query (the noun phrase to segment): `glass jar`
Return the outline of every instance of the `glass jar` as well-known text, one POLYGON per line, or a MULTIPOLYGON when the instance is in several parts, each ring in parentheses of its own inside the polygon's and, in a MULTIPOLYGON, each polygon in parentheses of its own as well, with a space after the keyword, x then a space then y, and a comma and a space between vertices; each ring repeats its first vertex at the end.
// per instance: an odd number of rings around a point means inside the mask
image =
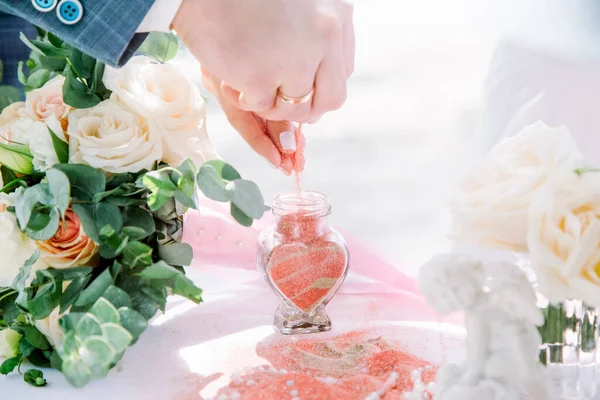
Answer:
MULTIPOLYGON (((540 350, 540 362, 547 366, 547 375, 552 399, 568 400, 591 399, 598 395, 598 364, 600 337, 599 325, 600 317, 600 310, 589 306, 579 300, 569 299, 556 303, 550 303, 544 295, 537 291, 538 307, 542 309, 544 316, 544 325, 539 327, 542 343, 540 350)), ((535 289, 537 289, 537 279, 529 258, 527 254, 517 254, 517 265, 526 272, 535 289)))
POLYGON ((349 254, 343 237, 330 227, 328 218, 331 213, 331 206, 328 196, 317 192, 305 191, 279 194, 275 197, 272 209, 275 224, 262 232, 259 237, 259 248, 257 252, 257 266, 281 300, 274 319, 274 325, 283 334, 293 334, 321 332, 331 330, 331 322, 325 311, 325 307, 332 298, 346 277, 348 269, 349 254))

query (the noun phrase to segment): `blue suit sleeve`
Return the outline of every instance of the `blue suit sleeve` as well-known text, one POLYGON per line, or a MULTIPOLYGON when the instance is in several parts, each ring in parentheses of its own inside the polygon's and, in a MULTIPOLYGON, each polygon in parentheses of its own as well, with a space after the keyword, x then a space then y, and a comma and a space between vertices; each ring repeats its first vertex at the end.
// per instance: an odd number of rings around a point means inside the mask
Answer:
POLYGON ((145 39, 148 34, 136 34, 136 30, 151 7, 155 0, 80 0, 83 7, 83 18, 74 25, 65 25, 57 17, 56 10, 47 13, 43 13, 35 9, 30 0, 0 0, 0 10, 19 16, 44 29, 53 33, 83 52, 113 66, 120 66, 126 63, 145 39))

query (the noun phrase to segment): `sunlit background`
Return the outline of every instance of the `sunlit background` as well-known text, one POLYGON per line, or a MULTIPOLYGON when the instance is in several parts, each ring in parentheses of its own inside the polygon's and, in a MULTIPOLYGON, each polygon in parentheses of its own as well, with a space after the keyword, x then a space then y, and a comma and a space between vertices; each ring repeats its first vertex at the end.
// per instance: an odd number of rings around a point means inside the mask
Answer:
MULTIPOLYGON (((302 188, 324 192, 332 198, 334 224, 346 229, 379 251, 395 265, 412 273, 435 252, 451 250, 446 237, 449 221, 446 202, 462 170, 481 153, 481 138, 476 134, 481 112, 484 84, 498 38, 520 35, 531 42, 532 47, 549 43, 562 49, 584 48, 596 38, 584 24, 593 20, 593 14, 581 4, 594 2, 585 0, 569 3, 552 0, 451 0, 356 0, 355 21, 357 41, 356 71, 349 83, 348 101, 340 110, 326 115, 318 124, 304 128, 307 138, 306 169, 302 176, 302 188)), ((219 154, 260 186, 267 198, 294 187, 294 180, 274 170, 250 150, 228 124, 214 99, 209 102, 208 129, 219 154)))

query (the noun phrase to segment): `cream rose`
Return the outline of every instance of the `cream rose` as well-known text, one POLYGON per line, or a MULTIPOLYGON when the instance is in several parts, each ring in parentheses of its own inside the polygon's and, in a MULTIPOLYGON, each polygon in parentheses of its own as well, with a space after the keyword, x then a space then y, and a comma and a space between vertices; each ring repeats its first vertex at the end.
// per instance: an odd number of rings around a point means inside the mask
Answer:
POLYGON ((67 117, 71 107, 64 103, 62 94, 62 90, 65 79, 63 76, 59 75, 49 81, 42 87, 28 92, 26 96, 25 107, 26 112, 32 119, 45 122, 51 117, 55 117, 60 122, 63 129, 67 129, 67 117))
POLYGON ((490 152, 478 163, 472 167, 460 184, 458 193, 451 203, 452 225, 451 236, 453 240, 469 244, 515 251, 523 251, 527 250, 528 210, 535 193, 539 191, 550 178, 566 171, 571 171, 583 165, 583 158, 569 132, 564 128, 551 128, 539 122, 525 128, 519 135, 504 140, 490 152))
POLYGON ((0 330, 0 358, 11 358, 16 356, 18 352, 18 344, 22 336, 21 334, 9 328, 5 328, 7 329, 0 330))
POLYGON ((69 125, 68 132, 71 163, 83 163, 110 173, 137 172, 144 169, 152 169, 155 163, 161 159, 162 153, 159 130, 147 122, 147 120, 137 115, 114 100, 107 100, 90 109, 72 111, 69 115, 69 125))
POLYGON ((67 141, 60 123, 54 116, 50 116, 46 121, 46 123, 40 122, 34 122, 31 126, 28 139, 30 150, 33 156, 33 164, 35 169, 41 172, 44 172, 52 167, 59 162, 52 140, 50 133, 48 129, 49 127, 55 133, 58 138, 67 143, 67 141))
POLYGON ((532 266, 538 279, 540 291, 552 301, 562 301, 567 298, 577 298, 595 307, 600 307, 600 173, 589 173, 579 176, 573 173, 565 177, 555 184, 550 185, 539 193, 532 205, 530 213, 528 243, 532 266))
POLYGON ((59 314, 59 309, 57 306, 47 318, 40 320, 35 320, 35 326, 47 339, 50 344, 55 347, 61 344, 64 338, 64 335, 60 327, 59 322, 61 316, 63 315, 59 314))
POLYGON ((0 128, 13 122, 17 119, 23 116, 23 111, 25 107, 25 102, 16 102, 4 108, 0 115, 0 128))
POLYGON ((196 85, 186 76, 180 72, 172 65, 158 63, 144 56, 132 58, 122 69, 107 68, 104 78, 104 82, 107 88, 113 91, 112 98, 122 103, 140 115, 151 120, 161 131, 163 150, 162 161, 174 166, 179 164, 184 158, 189 157, 198 166, 208 159, 217 158, 208 136, 205 122, 206 118, 205 103, 196 85))
POLYGON ((16 276, 20 269, 36 250, 35 242, 24 234, 19 228, 18 223, 14 214, 6 211, 7 206, 14 206, 14 195, 0 194, 0 253, 1 257, 0 268, 0 286, 8 286, 16 276))
POLYGON ((98 261, 98 245, 86 235, 80 220, 76 213, 69 209, 65 214, 64 220, 60 223, 57 231, 53 237, 48 240, 35 242, 41 251, 40 259, 50 267, 58 269, 64 269, 79 266, 96 266, 98 261))

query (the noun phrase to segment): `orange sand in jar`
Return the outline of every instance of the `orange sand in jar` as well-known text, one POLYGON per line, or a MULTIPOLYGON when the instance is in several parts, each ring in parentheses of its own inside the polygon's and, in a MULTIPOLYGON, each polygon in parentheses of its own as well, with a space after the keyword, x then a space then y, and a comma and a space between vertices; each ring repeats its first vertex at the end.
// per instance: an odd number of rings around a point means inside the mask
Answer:
POLYGON ((291 302, 305 312, 311 312, 329 295, 343 277, 347 260, 345 250, 340 244, 328 240, 320 236, 322 221, 314 217, 293 213, 280 217, 277 228, 283 239, 282 243, 273 249, 267 260, 266 267, 270 279, 274 286, 291 302))
POLYGON ((272 366, 259 367, 244 371, 241 375, 233 377, 229 386, 220 390, 219 395, 226 399, 259 400, 299 399, 306 400, 345 400, 364 399, 375 392, 381 392, 380 398, 386 400, 402 400, 405 393, 413 388, 411 374, 417 369, 422 370, 421 379, 425 385, 434 380, 436 369, 433 365, 403 351, 403 345, 375 334, 363 331, 354 331, 339 336, 326 338, 318 336, 299 339, 283 339, 270 343, 259 344, 257 354, 270 362, 272 366), (382 391, 391 376, 397 376, 392 385, 382 391))

